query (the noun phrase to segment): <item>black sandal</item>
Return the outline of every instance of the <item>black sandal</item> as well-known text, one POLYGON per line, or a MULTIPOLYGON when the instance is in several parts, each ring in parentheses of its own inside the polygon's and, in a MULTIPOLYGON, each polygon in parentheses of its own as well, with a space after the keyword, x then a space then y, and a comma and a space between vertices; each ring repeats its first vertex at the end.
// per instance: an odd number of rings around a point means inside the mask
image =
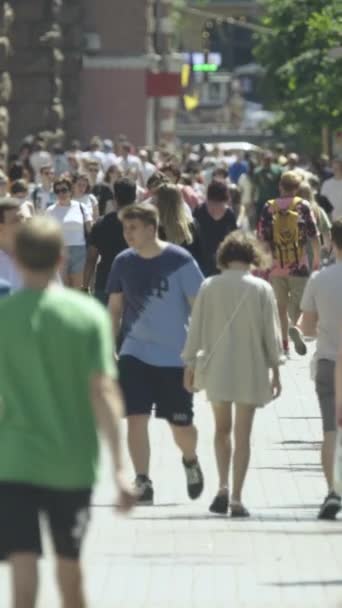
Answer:
POLYGON ((209 508, 210 512, 222 515, 227 514, 228 510, 229 501, 228 494, 218 494, 214 499, 212 503, 209 508))
POLYGON ((246 518, 250 517, 250 514, 246 507, 245 507, 241 504, 236 503, 231 506, 231 517, 234 518, 246 518))

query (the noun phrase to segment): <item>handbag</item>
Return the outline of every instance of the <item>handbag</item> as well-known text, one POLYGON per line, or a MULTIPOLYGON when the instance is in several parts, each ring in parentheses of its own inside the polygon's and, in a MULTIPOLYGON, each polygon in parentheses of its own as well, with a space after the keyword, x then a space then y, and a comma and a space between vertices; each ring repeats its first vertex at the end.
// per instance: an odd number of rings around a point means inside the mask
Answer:
POLYGON ((334 466, 334 489, 338 494, 342 494, 342 428, 339 427, 337 430, 336 441, 335 453, 334 466))
POLYGON ((225 324, 223 329, 211 350, 206 356, 205 350, 200 350, 196 355, 195 367, 194 372, 194 388, 196 392, 198 392, 205 389, 206 385, 206 373, 208 365, 219 344, 223 338, 225 334, 232 324, 238 313, 242 305, 246 299, 249 291, 249 286, 245 291, 232 314, 225 324))
POLYGON ((89 243, 89 235, 87 231, 86 224, 86 220, 84 208, 82 204, 83 203, 79 203, 80 210, 82 215, 83 223, 83 228, 85 243, 86 247, 88 247, 89 243))

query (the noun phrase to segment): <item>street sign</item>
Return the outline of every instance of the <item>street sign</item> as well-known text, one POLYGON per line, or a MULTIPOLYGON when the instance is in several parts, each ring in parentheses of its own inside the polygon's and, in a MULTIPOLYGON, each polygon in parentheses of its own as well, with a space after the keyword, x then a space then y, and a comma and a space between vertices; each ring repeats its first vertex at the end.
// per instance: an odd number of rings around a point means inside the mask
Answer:
POLYGON ((147 70, 145 84, 147 97, 179 97, 182 93, 181 78, 179 73, 169 72, 160 72, 156 73, 148 71, 147 70))

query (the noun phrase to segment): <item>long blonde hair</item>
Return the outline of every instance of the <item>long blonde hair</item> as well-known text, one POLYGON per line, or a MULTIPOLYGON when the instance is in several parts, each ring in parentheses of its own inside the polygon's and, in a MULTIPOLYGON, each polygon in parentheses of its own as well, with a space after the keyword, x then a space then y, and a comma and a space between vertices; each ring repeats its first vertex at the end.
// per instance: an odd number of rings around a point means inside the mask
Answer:
POLYGON ((176 185, 167 183, 161 185, 158 189, 156 195, 155 200, 159 213, 161 227, 164 229, 166 237, 168 241, 177 245, 181 245, 185 242, 188 246, 193 242, 193 238, 190 227, 190 223, 186 215, 180 191, 176 185))
POLYGON ((315 217, 318 224, 321 220, 321 210, 316 200, 315 199, 315 195, 313 190, 308 182, 302 181, 297 191, 297 195, 309 202, 315 217))

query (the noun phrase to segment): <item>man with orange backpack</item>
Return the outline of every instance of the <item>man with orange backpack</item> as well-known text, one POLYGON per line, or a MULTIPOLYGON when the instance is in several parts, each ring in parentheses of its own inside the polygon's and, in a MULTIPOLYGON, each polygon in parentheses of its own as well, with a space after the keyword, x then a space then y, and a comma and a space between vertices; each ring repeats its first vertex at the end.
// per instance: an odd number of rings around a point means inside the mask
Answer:
POLYGON ((315 271, 319 268, 320 260, 320 250, 318 229, 309 203, 296 195, 302 178, 295 172, 290 171, 284 173, 281 178, 279 187, 280 197, 276 199, 267 201, 262 211, 259 226, 259 238, 268 244, 273 258, 273 263, 270 276, 277 300, 280 318, 284 352, 287 356, 289 349, 288 335, 294 341, 296 352, 302 355, 306 354, 306 347, 301 333, 296 324, 300 316, 300 304, 306 283, 310 273, 306 249, 307 241, 311 240, 314 254, 313 267, 315 271), (289 316, 291 325, 289 329, 289 316))

